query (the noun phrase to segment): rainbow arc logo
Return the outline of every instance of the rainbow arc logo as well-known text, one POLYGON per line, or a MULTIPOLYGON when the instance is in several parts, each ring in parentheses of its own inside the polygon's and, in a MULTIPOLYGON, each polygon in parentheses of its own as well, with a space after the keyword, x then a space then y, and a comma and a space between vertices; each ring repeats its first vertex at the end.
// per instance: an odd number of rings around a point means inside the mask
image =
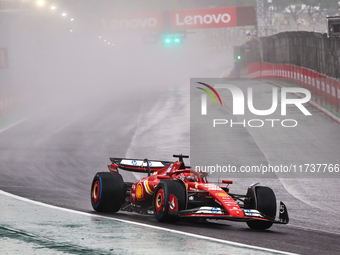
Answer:
MULTIPOLYGON (((203 85, 207 87, 212 91, 213 91, 218 98, 221 105, 222 107, 222 102, 220 97, 216 90, 211 86, 207 84, 200 82, 196 82, 199 84, 203 85)), ((198 87, 197 88, 202 90, 206 92, 209 96, 210 95, 213 100, 215 104, 216 105, 217 105, 216 101, 214 97, 211 93, 211 92, 206 89, 198 87)))
MULTIPOLYGON (((208 114, 207 113, 207 101, 206 96, 204 93, 201 98, 202 100, 201 114, 204 115, 208 114)), ((222 102, 220 97, 216 90, 211 86, 205 83, 199 82, 197 82, 197 83, 207 87, 208 88, 216 95, 219 101, 221 106, 222 106, 222 102)), ((216 106, 217 106, 217 102, 216 102, 215 98, 211 92, 207 89, 199 87, 196 88, 202 90, 205 92, 212 98, 216 106)))

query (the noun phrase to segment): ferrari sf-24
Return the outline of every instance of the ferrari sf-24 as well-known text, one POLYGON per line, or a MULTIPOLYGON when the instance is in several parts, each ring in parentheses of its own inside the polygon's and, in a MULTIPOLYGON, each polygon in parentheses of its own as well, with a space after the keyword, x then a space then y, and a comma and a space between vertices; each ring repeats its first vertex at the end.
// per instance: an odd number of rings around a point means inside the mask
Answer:
POLYGON ((98 212, 112 212, 125 211, 146 214, 153 214, 157 221, 162 222, 188 218, 201 220, 210 219, 227 220, 245 222, 251 229, 269 229, 274 223, 281 224, 287 224, 289 220, 287 209, 284 203, 280 201, 279 210, 279 217, 276 219, 277 209, 276 196, 271 188, 259 185, 255 183, 249 186, 245 195, 229 193, 229 186, 233 182, 229 180, 223 180, 219 183, 209 183, 207 179, 208 173, 200 171, 196 171, 185 165, 183 159, 189 157, 184 155, 172 155, 179 159, 175 162, 143 159, 110 158, 109 172, 98 172, 94 177, 91 188, 91 201, 93 209, 98 212), (124 181, 119 171, 129 171, 141 173, 148 175, 134 183, 124 181))

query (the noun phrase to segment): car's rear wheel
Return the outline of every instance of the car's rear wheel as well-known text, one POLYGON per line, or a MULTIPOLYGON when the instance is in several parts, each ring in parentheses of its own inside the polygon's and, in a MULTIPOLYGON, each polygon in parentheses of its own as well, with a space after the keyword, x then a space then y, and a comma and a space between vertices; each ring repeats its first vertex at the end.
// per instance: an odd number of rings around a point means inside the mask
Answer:
MULTIPOLYGON (((276 215, 276 198, 274 193, 272 189, 268 187, 260 186, 256 186, 255 189, 255 197, 252 201, 253 205, 249 206, 257 210, 265 215, 274 219, 276 215)), ((269 221, 259 220, 251 220, 253 221, 248 221, 247 224, 250 228, 255 229, 261 230, 268 229, 273 225, 273 223, 269 221)))
POLYGON ((173 195, 177 200, 178 207, 177 211, 185 209, 186 203, 186 191, 184 186, 181 182, 174 180, 162 180, 157 186, 153 196, 153 207, 154 215, 157 220, 161 222, 172 221, 176 220, 177 216, 169 213, 170 206, 170 195, 173 195))
POLYGON ((93 209, 99 212, 118 212, 124 202, 125 196, 125 186, 122 178, 119 173, 107 172, 100 172, 95 175, 92 183, 91 190, 91 202, 93 209))

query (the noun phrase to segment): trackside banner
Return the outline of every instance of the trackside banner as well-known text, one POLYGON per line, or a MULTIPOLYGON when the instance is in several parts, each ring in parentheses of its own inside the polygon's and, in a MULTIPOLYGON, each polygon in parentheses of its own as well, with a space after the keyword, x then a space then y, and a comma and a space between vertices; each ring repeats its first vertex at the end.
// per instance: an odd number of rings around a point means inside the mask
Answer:
POLYGON ((185 10, 176 10, 170 12, 171 25, 171 29, 175 30, 188 29, 215 28, 224 27, 246 26, 249 25, 256 25, 255 16, 255 12, 254 7, 225 7, 223 8, 195 9, 185 10))
POLYGON ((205 9, 183 10, 170 11, 171 23, 171 29, 176 30, 187 29, 208 28, 229 27, 233 27, 237 25, 236 7, 229 7, 225 8, 215 8, 205 9))
POLYGON ((218 8, 196 9, 181 10, 148 12, 132 13, 118 13, 114 14, 108 13, 104 15, 100 18, 100 27, 103 32, 140 32, 138 33, 149 32, 175 30, 201 29, 206 28, 237 27, 235 26, 251 26, 256 25, 256 18, 254 6, 248 6, 246 7, 228 7, 218 8))
POLYGON ((156 12, 149 12, 133 13, 111 14, 107 14, 101 18, 100 23, 102 32, 146 32, 161 31, 163 28, 163 13, 160 11, 156 12))

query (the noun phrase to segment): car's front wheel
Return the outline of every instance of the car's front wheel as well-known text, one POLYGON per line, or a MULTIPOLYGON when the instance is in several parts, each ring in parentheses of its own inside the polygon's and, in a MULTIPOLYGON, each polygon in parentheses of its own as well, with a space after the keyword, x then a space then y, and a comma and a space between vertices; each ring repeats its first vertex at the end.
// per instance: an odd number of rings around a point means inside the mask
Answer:
POLYGON ((157 186, 153 196, 153 209, 155 218, 160 222, 171 221, 175 220, 177 215, 172 214, 168 211, 174 206, 174 202, 169 200, 171 195, 177 200, 177 206, 176 211, 179 211, 185 209, 186 203, 186 191, 184 186, 181 182, 174 180, 162 180, 157 186))
MULTIPOLYGON (((260 186, 256 186, 255 189, 255 196, 252 200, 250 208, 253 208, 257 210, 265 215, 274 219, 276 215, 276 198, 274 193, 272 189, 268 187, 260 186)), ((273 224, 273 222, 262 220, 251 220, 253 221, 248 221, 247 224, 250 228, 255 229, 262 230, 269 229, 273 224)))

